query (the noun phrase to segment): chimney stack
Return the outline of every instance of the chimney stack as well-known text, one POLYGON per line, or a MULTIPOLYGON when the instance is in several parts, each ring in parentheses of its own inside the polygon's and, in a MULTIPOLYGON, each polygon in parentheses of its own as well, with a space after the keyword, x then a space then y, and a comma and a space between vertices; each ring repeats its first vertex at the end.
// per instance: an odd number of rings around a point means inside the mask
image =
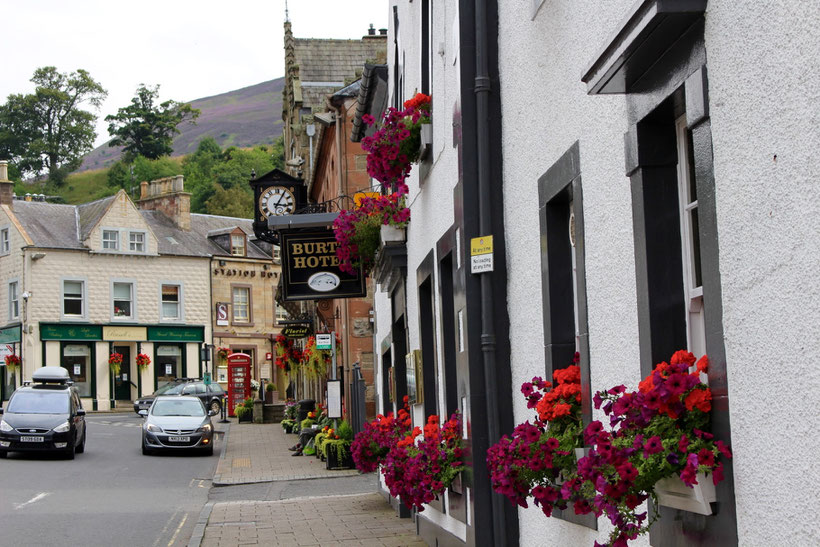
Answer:
POLYGON ((13 191, 13 182, 8 179, 8 162, 3 159, 0 163, 0 205, 5 205, 12 206, 14 194, 13 191))
POLYGON ((140 199, 138 203, 140 210, 157 210, 173 221, 178 228, 188 232, 191 228, 190 203, 191 194, 184 191, 183 176, 179 175, 147 182, 143 181, 140 185, 140 199))
POLYGON ((368 30, 368 35, 371 36, 375 36, 375 29, 373 24, 371 23, 368 30))

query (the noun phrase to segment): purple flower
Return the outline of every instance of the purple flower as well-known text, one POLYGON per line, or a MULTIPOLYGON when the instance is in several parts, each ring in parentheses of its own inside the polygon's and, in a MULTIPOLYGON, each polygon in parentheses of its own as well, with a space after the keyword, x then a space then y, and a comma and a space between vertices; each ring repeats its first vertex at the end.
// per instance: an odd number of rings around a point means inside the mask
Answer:
POLYGON ((646 459, 651 455, 659 453, 663 450, 663 446, 660 437, 656 435, 649 438, 644 445, 643 457, 646 459))

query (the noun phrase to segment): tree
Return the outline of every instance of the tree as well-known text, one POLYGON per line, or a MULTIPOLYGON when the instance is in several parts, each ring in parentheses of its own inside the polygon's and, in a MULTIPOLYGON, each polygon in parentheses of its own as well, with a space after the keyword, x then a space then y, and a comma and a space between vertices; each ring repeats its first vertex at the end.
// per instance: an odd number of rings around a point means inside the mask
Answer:
POLYGON ((31 80, 36 85, 34 94, 12 94, 0 108, 0 153, 16 164, 21 173, 38 175, 47 170, 51 182, 61 184, 69 172, 79 166, 83 155, 92 149, 96 134, 94 130, 96 115, 81 108, 86 103, 95 109, 99 108, 107 94, 106 90, 83 69, 70 73, 60 73, 53 65, 36 69, 31 80))
POLYGON ((252 218, 253 214, 253 198, 251 194, 240 187, 235 186, 226 190, 222 186, 216 185, 214 194, 206 201, 207 211, 209 214, 242 218, 252 218))
POLYGON ((130 105, 119 109, 116 115, 107 115, 105 121, 109 122, 108 132, 113 137, 108 146, 123 146, 128 159, 139 155, 150 159, 154 159, 172 154, 172 144, 174 136, 179 133, 178 125, 187 120, 193 122, 200 114, 200 110, 192 108, 190 104, 169 100, 157 105, 159 85, 150 88, 141 83, 130 105))

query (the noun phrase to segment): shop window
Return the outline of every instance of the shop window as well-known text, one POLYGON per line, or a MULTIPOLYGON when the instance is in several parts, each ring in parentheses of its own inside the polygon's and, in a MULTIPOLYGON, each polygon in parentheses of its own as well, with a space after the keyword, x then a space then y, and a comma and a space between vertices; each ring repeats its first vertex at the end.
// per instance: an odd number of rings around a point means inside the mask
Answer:
POLYGON ((251 323, 250 310, 250 287, 238 287, 236 286, 232 288, 232 315, 234 323, 251 323))
POLYGON ((116 230, 102 230, 102 247, 104 250, 117 251, 119 250, 119 232, 116 230))
POLYGON ((86 344, 64 344, 62 347, 61 366, 67 370, 70 377, 78 391, 81 397, 92 397, 92 384, 91 371, 92 363, 90 346, 86 344))
POLYGON ((129 232, 129 250, 132 252, 145 253, 145 232, 129 232))
POLYGON ((178 345, 156 345, 155 365, 156 383, 157 388, 161 387, 171 382, 175 379, 183 376, 182 348, 178 345))
POLYGON ((63 280, 62 283, 63 319, 81 319, 85 318, 86 309, 85 300, 85 280, 63 280))
POLYGON ((112 282, 112 311, 114 319, 127 320, 135 319, 134 284, 130 282, 112 282))
POLYGON ((5 255, 10 253, 10 237, 8 228, 0 229, 0 255, 5 255))
POLYGON ((8 284, 9 310, 8 317, 9 321, 15 320, 19 318, 19 285, 18 281, 13 281, 8 284))
POLYGON ((246 254, 246 245, 245 241, 246 239, 243 234, 231 234, 231 255, 234 256, 244 257, 246 254))
POLYGON ((161 284, 161 321, 178 321, 182 319, 182 286, 179 284, 161 284))

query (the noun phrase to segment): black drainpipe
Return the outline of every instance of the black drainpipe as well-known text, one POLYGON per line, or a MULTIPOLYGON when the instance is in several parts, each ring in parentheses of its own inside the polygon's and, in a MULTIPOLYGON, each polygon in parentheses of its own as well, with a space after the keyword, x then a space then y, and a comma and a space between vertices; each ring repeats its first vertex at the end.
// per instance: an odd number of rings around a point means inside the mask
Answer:
MULTIPOLYGON (((475 0, 475 55, 476 69, 475 80, 477 144, 477 158, 480 235, 492 235, 492 228, 490 138, 490 105, 491 81, 489 71, 489 52, 487 20, 487 0, 475 0)), ((496 340, 494 322, 493 289, 493 276, 484 272, 480 275, 481 297, 481 345, 483 360, 484 383, 486 394, 488 442, 491 446, 500 439, 500 419, 498 411, 496 369, 496 340)), ((491 493, 491 499, 493 522, 493 546, 502 547, 507 545, 504 501, 498 493, 491 493)))

